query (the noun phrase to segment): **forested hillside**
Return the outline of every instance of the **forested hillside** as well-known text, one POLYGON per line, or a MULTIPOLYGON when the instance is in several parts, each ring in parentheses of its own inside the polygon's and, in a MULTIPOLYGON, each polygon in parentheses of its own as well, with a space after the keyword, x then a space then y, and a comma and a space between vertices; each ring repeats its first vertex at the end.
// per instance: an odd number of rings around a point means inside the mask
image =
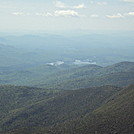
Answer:
POLYGON ((0 134, 134 134, 134 0, 0 0, 0 134))
POLYGON ((121 62, 116 64, 105 67, 94 65, 79 66, 73 65, 68 65, 52 66, 50 65, 30 67, 25 67, 25 69, 18 68, 17 71, 15 67, 1 67, 0 77, 1 81, 0 82, 4 84, 3 80, 8 83, 0 86, 0 133, 5 134, 41 134, 39 133, 48 134, 80 134, 97 133, 101 134, 114 133, 131 133, 133 129, 133 114, 134 86, 129 86, 127 89, 126 86, 134 83, 134 62, 121 62), (31 85, 31 87, 25 86, 17 86, 18 84, 23 85, 31 85), (8 84, 16 83, 16 86, 8 85, 8 84))
POLYGON ((132 134, 134 129, 134 121, 133 117, 134 109, 134 86, 130 86, 125 89, 120 89, 115 87, 105 86, 106 87, 101 87, 82 90, 72 91, 67 92, 63 95, 57 97, 45 104, 45 102, 39 103, 28 110, 22 111, 21 114, 11 119, 7 122, 2 124, 3 130, 10 130, 6 132, 0 132, 3 134, 46 134, 87 134, 91 133, 92 134, 96 133, 101 134, 105 134, 110 133, 108 134, 118 133, 120 134, 125 133, 132 134), (49 103, 49 107, 45 107, 48 105, 49 103), (46 119, 50 119, 47 122, 46 119), (36 124, 31 125, 35 122, 36 124))
POLYGON ((66 64, 58 66, 44 65, 32 67, 26 67, 25 69, 21 69, 17 70, 16 68, 4 67, 0 68, 0 83, 2 84, 6 84, 22 86, 29 86, 43 88, 55 89, 72 90, 82 88, 86 88, 98 86, 108 85, 112 85, 122 87, 127 86, 134 83, 134 62, 121 62, 116 64, 105 67, 103 67, 96 65, 88 65, 82 66, 70 65, 66 64))
POLYGON ((65 120, 77 118, 84 115, 88 113, 90 113, 98 107, 107 102, 110 98, 112 96, 116 93, 122 89, 114 87, 108 86, 105 87, 102 87, 86 89, 74 91, 63 91, 59 93, 55 91, 56 92, 52 91, 50 93, 46 90, 33 88, 19 87, 6 87, 4 90, 2 86, 3 92, 1 89, 2 100, 2 104, 4 104, 1 108, 1 126, 2 130, 8 130, 16 128, 21 128, 29 126, 29 127, 34 126, 39 126, 43 125, 47 126, 56 124, 57 123, 64 122, 65 120), (9 98, 5 98, 8 97, 9 94, 9 98))
MULTIPOLYGON (((57 126, 49 130, 45 129, 47 130, 40 131, 49 134, 53 133, 54 134, 90 134, 96 134, 94 133, 101 134, 116 134, 114 133, 121 134, 133 134, 134 130, 134 117, 133 119, 134 113, 134 86, 130 86, 119 93, 115 98, 111 100, 107 103, 98 108, 91 113, 93 114, 88 114, 85 116, 81 118, 77 119, 73 121, 68 121, 63 124, 57 126)), ((38 131, 33 134, 38 134, 39 128, 38 131)))

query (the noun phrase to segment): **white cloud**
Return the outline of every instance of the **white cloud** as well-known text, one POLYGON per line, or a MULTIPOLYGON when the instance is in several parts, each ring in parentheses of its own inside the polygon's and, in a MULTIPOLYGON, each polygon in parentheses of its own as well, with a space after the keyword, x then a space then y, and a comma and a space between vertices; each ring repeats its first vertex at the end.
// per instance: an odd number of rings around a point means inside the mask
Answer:
POLYGON ((78 12, 77 12, 73 10, 56 10, 54 14, 56 15, 54 16, 61 16, 66 17, 67 16, 74 17, 78 17, 79 16, 78 12))
POLYGON ((35 16, 50 17, 86 17, 83 15, 79 15, 79 13, 73 10, 57 10, 53 12, 39 12, 33 13, 19 12, 13 12, 12 15, 21 16, 26 16, 31 15, 31 16, 35 15, 35 16))
POLYGON ((121 1, 127 2, 134 3, 134 0, 123 0, 121 1))
POLYGON ((128 12, 130 13, 126 13, 125 15, 130 16, 134 16, 134 12, 128 12))
POLYGON ((106 15, 107 18, 113 19, 124 18, 124 16, 120 13, 119 13, 115 15, 106 15))
POLYGON ((62 61, 55 61, 57 62, 47 63, 46 62, 47 65, 54 66, 59 66, 65 63, 62 61))
POLYGON ((56 1, 55 4, 56 7, 59 8, 66 8, 66 7, 65 3, 64 3, 60 1, 56 1))
POLYGON ((13 12, 12 15, 19 16, 31 16, 33 14, 26 12, 13 12))
POLYGON ((73 64, 78 65, 87 65, 92 64, 96 64, 96 62, 85 61, 79 60, 75 60, 73 63, 73 64))
POLYGON ((26 14, 23 12, 13 12, 12 14, 17 16, 21 16, 26 14))
POLYGON ((100 17, 96 14, 93 14, 89 17, 94 18, 100 17))
POLYGON ((79 4, 79 5, 72 7, 76 9, 81 9, 85 8, 85 5, 83 4, 79 4))

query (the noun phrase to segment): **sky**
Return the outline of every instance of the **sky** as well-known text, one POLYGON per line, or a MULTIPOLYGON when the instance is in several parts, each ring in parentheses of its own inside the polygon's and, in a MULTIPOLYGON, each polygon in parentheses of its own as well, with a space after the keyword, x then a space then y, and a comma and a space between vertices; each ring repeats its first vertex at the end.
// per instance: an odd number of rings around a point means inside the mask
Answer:
POLYGON ((22 31, 29 30, 38 31, 43 30, 41 31, 66 30, 129 30, 133 31, 134 29, 134 0, 74 0, 76 1, 70 0, 0 0, 0 32, 13 31, 22 31))

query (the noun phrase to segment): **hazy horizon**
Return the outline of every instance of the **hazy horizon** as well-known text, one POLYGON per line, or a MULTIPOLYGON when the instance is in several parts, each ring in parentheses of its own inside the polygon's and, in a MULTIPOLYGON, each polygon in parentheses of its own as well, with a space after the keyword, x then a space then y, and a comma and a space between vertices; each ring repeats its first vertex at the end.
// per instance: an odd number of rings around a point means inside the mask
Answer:
POLYGON ((0 19, 1 17, 0 26, 1 32, 27 31, 64 31, 68 30, 72 31, 76 30, 86 30, 97 31, 101 30, 105 31, 109 30, 120 31, 129 31, 134 30, 134 0, 111 0, 113 1, 107 0, 88 0, 79 0, 75 1, 65 0, 45 0, 47 1, 39 0, 38 1, 32 0, 26 0, 21 1, 19 0, 6 0, 4 1, 0 0, 0 19))

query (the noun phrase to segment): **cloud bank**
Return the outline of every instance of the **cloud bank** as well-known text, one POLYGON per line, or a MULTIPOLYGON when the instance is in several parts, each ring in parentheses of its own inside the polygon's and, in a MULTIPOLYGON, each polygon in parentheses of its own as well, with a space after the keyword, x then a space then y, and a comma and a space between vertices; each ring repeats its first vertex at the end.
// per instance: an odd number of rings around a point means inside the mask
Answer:
POLYGON ((85 65, 96 64, 96 62, 83 61, 79 60, 75 60, 73 64, 78 65, 85 65))
POLYGON ((124 18, 124 16, 120 13, 118 13, 114 15, 106 15, 107 18, 113 19, 124 18))
POLYGON ((14 12, 11 14, 18 16, 24 15, 26 13, 22 12, 14 12))
POLYGON ((56 16, 60 16, 67 17, 65 16, 74 17, 79 17, 81 15, 77 14, 79 13, 73 10, 56 10, 54 14, 56 16))
POLYGON ((134 12, 130 12, 125 15, 131 16, 134 16, 134 12))
POLYGON ((76 6, 73 6, 74 9, 82 9, 86 8, 84 4, 80 4, 76 6))

